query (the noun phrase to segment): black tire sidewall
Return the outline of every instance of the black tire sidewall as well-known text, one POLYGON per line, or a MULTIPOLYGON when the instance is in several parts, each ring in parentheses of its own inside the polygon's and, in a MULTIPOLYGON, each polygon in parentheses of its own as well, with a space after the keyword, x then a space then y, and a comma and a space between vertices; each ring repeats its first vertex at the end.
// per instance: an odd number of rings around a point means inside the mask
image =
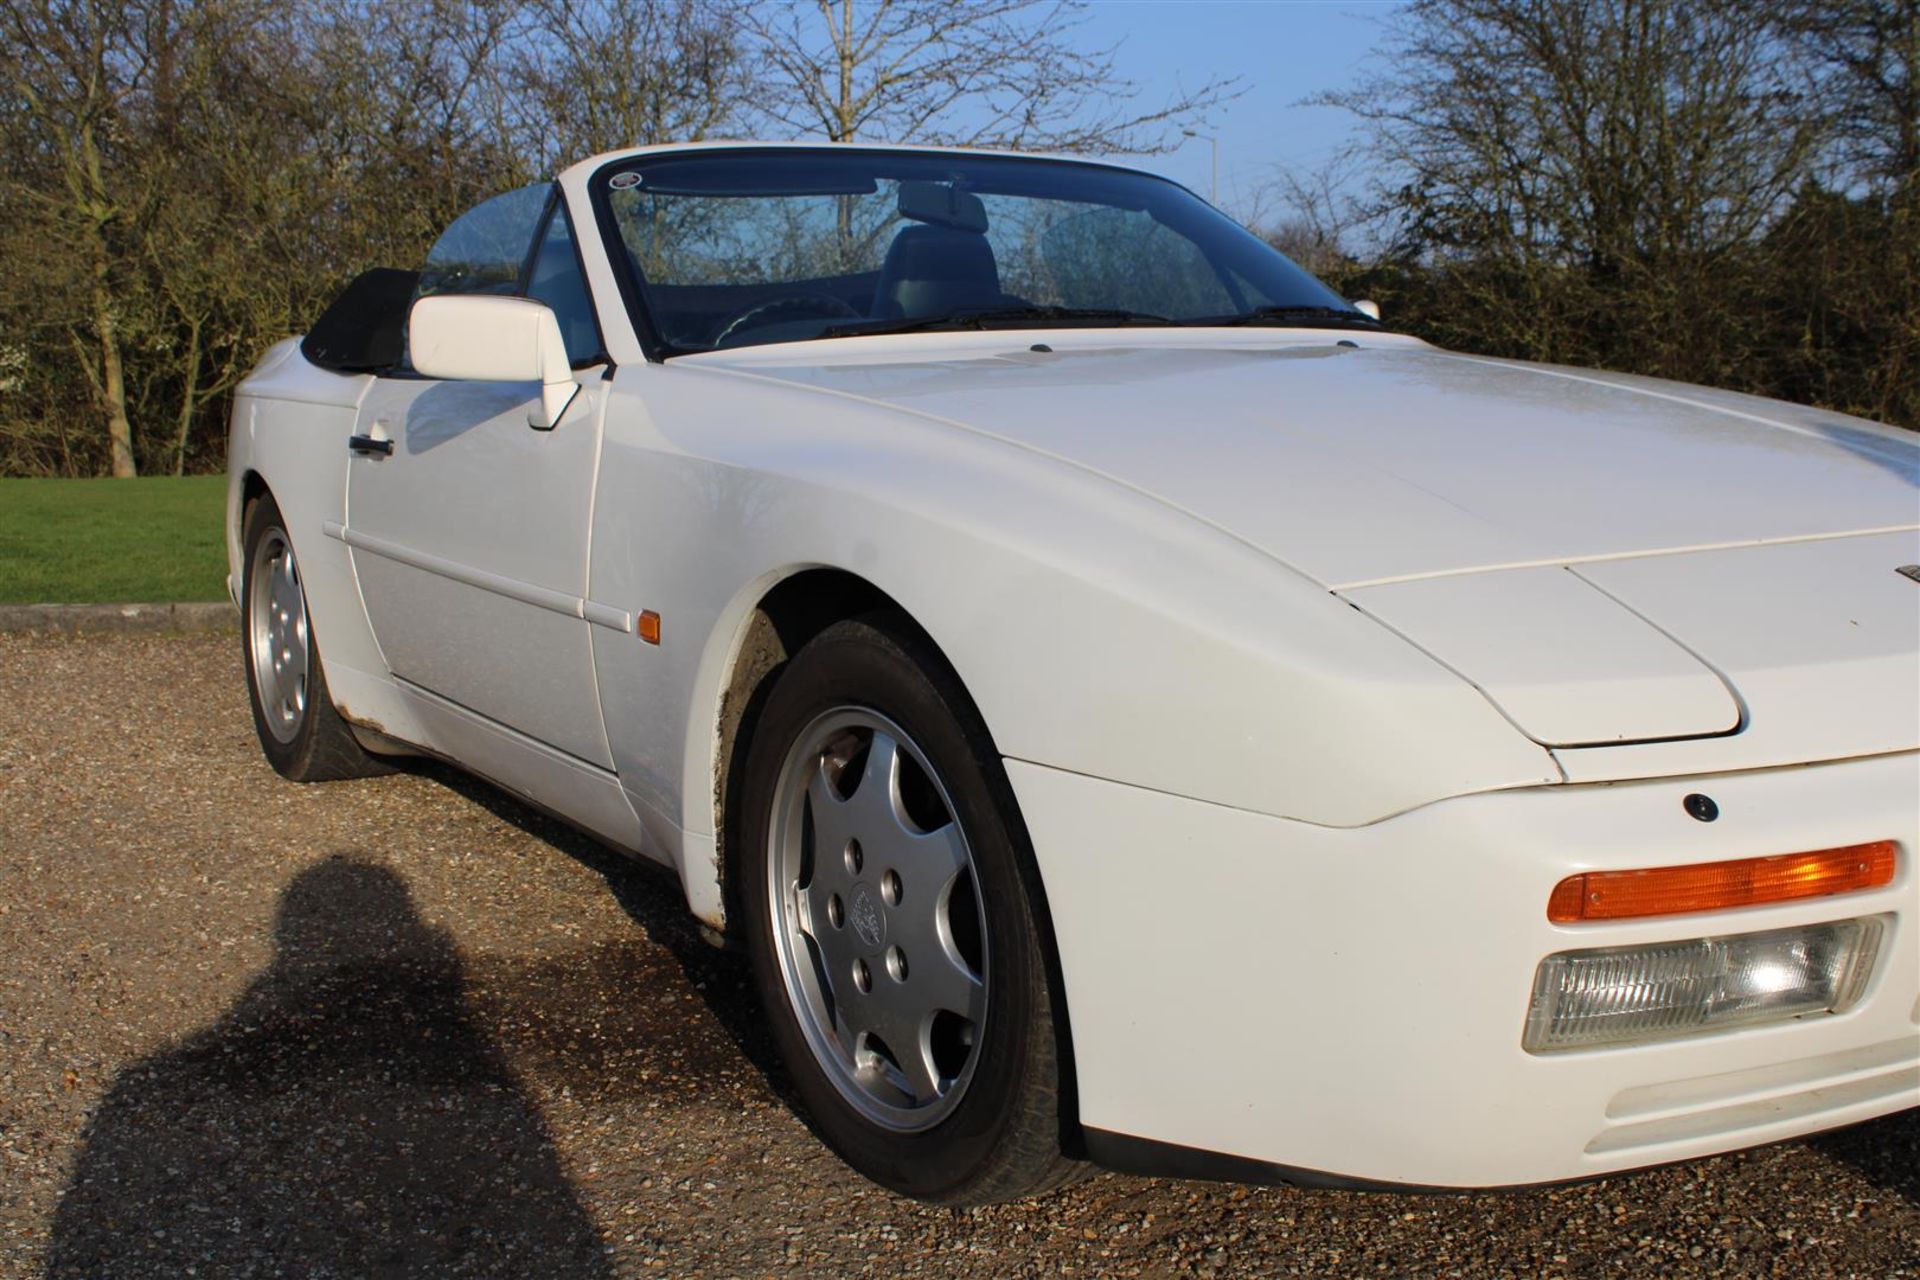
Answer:
POLYGON ((807 645, 781 672, 756 725, 747 758, 740 813, 740 896, 759 992, 798 1097, 821 1135, 854 1167, 882 1185, 921 1199, 967 1201, 970 1187, 1003 1162, 1004 1149, 1022 1136, 1009 1131, 1031 1110, 1017 1105, 1036 1084, 1053 1095, 1057 1070, 1046 969, 1026 874, 1025 840, 997 757, 965 701, 932 663, 917 659, 895 631, 863 621, 836 624, 807 645), (884 1130, 854 1110, 816 1059, 789 1001, 775 943, 776 922, 769 901, 769 839, 780 769, 800 733, 822 713, 843 706, 865 707, 892 720, 917 744, 943 783, 972 852, 977 885, 987 919, 989 1005, 968 1090, 950 1115, 927 1131, 905 1134, 884 1130))

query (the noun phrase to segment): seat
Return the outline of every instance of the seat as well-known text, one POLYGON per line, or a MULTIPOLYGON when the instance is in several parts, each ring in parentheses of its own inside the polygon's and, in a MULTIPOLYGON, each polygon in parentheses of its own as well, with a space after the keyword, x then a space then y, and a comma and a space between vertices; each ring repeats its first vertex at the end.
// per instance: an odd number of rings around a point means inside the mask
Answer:
POLYGON ((901 229, 892 241, 881 268, 872 314, 877 318, 915 318, 938 315, 958 309, 1008 305, 1001 290, 996 258, 985 236, 980 232, 930 224, 915 224, 901 229))

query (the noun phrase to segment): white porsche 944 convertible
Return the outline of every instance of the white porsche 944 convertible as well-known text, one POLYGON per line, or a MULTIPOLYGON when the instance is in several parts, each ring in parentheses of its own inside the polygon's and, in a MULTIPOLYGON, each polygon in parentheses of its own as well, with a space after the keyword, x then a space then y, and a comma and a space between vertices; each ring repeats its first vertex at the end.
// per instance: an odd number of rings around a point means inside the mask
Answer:
POLYGON ((822 1136, 867 1177, 912 1196, 958 1204, 1041 1192, 1088 1167, 1314 1185, 1464 1188, 1579 1178, 1779 1139, 1893 1112, 1920 1102, 1920 450, 1913 435, 1825 412, 1672 383, 1457 355, 1391 331, 1174 183, 1111 165, 973 152, 726 144, 623 151, 481 204, 450 225, 418 271, 369 271, 305 335, 274 348, 239 392, 231 423, 229 549, 259 738, 276 769, 298 781, 355 776, 406 752, 448 758, 634 855, 671 866, 709 936, 743 943, 799 1100, 822 1136))

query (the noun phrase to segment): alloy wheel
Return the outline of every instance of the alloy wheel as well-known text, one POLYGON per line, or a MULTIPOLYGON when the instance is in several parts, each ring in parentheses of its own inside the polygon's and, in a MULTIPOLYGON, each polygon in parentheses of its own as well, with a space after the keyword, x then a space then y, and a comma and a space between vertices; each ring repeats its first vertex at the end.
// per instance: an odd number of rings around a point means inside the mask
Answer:
POLYGON ((252 671, 264 722, 276 740, 286 744, 296 738, 306 717, 311 668, 308 618, 298 565, 284 531, 272 527, 263 534, 255 548, 248 585, 248 635, 252 671))
POLYGON ((896 723, 868 708, 842 706, 816 717, 796 738, 780 770, 768 847, 770 904, 780 973, 808 1045, 842 1096, 867 1119, 896 1132, 924 1131, 952 1112, 973 1076, 990 993, 985 921, 971 850, 945 787, 919 747, 896 723))

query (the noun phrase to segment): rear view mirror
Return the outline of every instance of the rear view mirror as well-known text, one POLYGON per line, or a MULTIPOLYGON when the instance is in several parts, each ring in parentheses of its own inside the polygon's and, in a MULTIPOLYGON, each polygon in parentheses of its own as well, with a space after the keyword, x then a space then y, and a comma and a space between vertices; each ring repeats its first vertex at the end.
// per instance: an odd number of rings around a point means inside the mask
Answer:
POLYGON ((903 180, 898 184, 897 211, 904 219, 976 233, 984 233, 989 225, 983 201, 976 195, 948 184, 918 180, 903 180))
POLYGON ((552 430, 578 391, 555 314, 547 306, 527 299, 497 295, 451 294, 423 297, 413 304, 409 319, 409 350, 415 371, 434 379, 515 382, 532 381, 541 383, 541 406, 529 415, 529 425, 540 430, 552 430))

